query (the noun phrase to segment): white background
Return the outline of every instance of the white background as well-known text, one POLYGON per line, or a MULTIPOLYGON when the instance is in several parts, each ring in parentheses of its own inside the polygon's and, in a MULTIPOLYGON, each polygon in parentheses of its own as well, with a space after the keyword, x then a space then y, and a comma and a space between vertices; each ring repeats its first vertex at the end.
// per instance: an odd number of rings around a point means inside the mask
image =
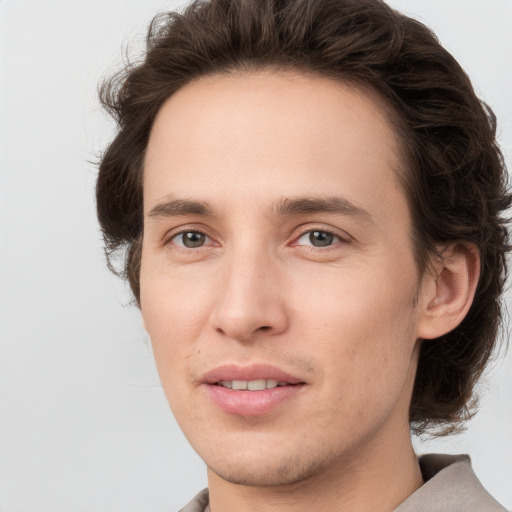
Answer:
MULTIPOLYGON (((100 112, 95 95, 98 79, 120 66, 122 45, 139 46, 150 18, 158 11, 173 8, 182 3, 158 0, 60 1, 0 0, 0 391, 0 509, 4 512, 171 512, 178 509, 206 484, 204 466, 188 445, 172 419, 154 368, 148 338, 142 327, 138 311, 130 305, 126 286, 106 271, 95 216, 93 194, 96 170, 91 162, 111 136, 112 123, 100 112)), ((512 152, 512 0, 392 0, 391 4, 432 26, 444 44, 469 72, 480 95, 493 106, 499 118, 500 138, 510 169, 512 152)), ((490 372, 482 387, 484 395, 481 411, 465 435, 417 448, 421 451, 469 452, 482 483, 510 509, 512 502, 512 350, 490 372)))

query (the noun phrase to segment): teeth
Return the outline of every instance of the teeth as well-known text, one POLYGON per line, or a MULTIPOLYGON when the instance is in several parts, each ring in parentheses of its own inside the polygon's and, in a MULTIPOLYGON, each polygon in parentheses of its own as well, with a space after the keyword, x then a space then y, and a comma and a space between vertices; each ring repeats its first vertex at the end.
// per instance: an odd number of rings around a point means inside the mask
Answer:
POLYGON ((232 381, 232 389, 237 390, 246 390, 248 386, 248 381, 241 381, 236 380, 232 381))
POLYGON ((262 379, 258 380, 254 380, 248 381, 247 385, 247 389, 250 390, 262 390, 266 389, 266 381, 265 379, 262 379))
POLYGON ((266 382, 266 388, 269 389, 277 387, 278 383, 278 381, 273 379, 267 379, 266 382))
POLYGON ((257 379, 259 380, 244 381, 240 380, 226 381, 221 381, 217 384, 228 389, 239 390, 246 390, 255 391, 274 388, 278 386, 285 386, 289 383, 281 381, 281 382, 274 379, 257 379))

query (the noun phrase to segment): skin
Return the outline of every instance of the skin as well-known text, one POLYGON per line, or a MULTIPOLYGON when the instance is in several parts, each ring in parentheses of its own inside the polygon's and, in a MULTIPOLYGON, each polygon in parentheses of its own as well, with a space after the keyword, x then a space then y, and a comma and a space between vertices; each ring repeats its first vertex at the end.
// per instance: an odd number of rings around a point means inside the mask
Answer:
POLYGON ((141 268, 141 307, 144 323, 152 341, 156 363, 169 404, 187 438, 208 466, 211 511, 276 510, 392 510, 423 483, 409 435, 408 412, 417 363, 419 340, 439 336, 459 323, 469 306, 478 265, 476 256, 461 246, 448 249, 449 263, 434 261, 432 270, 421 277, 415 264, 411 239, 411 214, 397 174, 401 168, 396 139, 380 100, 372 93, 323 78, 267 71, 203 78, 188 84, 167 100, 155 120, 147 150, 143 182, 145 218, 141 268), (274 365, 305 382, 300 392, 263 415, 247 416, 223 412, 209 397, 202 380, 205 373, 227 363, 239 365, 262 363, 274 365), (338 208, 297 211, 282 207, 300 197, 314 201, 336 198, 338 208), (184 247, 183 231, 199 242, 196 247, 184 247), (311 231, 320 231, 327 245, 319 246, 311 231))

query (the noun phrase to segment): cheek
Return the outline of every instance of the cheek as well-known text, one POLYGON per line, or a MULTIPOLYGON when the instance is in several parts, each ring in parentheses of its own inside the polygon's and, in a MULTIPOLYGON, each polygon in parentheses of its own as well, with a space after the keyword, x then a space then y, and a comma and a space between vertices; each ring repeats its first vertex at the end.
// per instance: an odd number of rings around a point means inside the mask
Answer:
POLYGON ((402 266, 404 272, 397 272, 392 264, 380 268, 369 265, 352 266, 333 270, 324 276, 318 273, 315 280, 294 279, 289 282, 291 291, 288 297, 295 305, 294 317, 296 321, 302 321, 313 329, 334 329, 347 343, 352 339, 357 339, 359 344, 367 338, 392 336, 407 329, 414 317, 414 299, 417 288, 414 265, 402 266))
POLYGON ((193 402, 190 395, 194 383, 191 381, 189 367, 200 354, 201 348, 193 341, 197 323, 193 317, 194 313, 184 307, 183 301, 175 301, 176 293, 169 298, 167 294, 154 292, 143 300, 141 295, 141 308, 147 332, 150 336, 155 363, 167 401, 177 420, 190 418, 196 413, 187 405, 193 402))
POLYGON ((175 345, 186 339, 191 340, 195 339, 208 314, 209 294, 213 284, 199 272, 184 271, 178 268, 172 267, 163 255, 145 257, 143 252, 140 283, 141 295, 141 309, 146 328, 154 343, 169 343, 169 339, 175 345))
POLYGON ((311 289, 296 290, 306 300, 301 304, 302 314, 295 315, 302 324, 297 328, 304 333, 309 332, 313 340, 315 357, 320 358, 325 370, 324 385, 329 387, 330 393, 340 401, 341 406, 351 410, 352 415, 372 404, 378 408, 391 403, 400 393, 408 373, 415 344, 414 326, 415 322, 414 296, 416 291, 414 265, 408 279, 385 272, 378 274, 367 269, 361 272, 354 272, 351 277, 341 277, 335 282, 331 279, 329 291, 316 292, 311 289))
POLYGON ((190 360, 197 356, 200 349, 197 343, 206 313, 205 301, 201 293, 192 283, 184 289, 184 284, 161 273, 146 272, 143 266, 141 273, 141 310, 145 327, 151 339, 155 361, 162 383, 169 399, 178 382, 183 383, 190 360), (194 288, 196 292, 190 293, 194 288))

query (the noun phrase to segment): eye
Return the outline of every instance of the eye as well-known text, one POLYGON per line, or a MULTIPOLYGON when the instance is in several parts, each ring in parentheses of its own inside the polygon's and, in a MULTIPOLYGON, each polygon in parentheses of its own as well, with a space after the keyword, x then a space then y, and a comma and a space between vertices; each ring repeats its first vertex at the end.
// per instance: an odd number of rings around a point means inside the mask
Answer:
POLYGON ((200 231, 190 231, 184 231, 173 236, 170 241, 176 246, 185 248, 190 249, 198 248, 203 246, 212 240, 205 234, 200 231))
POLYGON ((296 241, 295 245, 303 245, 316 247, 318 248, 327 247, 339 242, 342 241, 339 236, 327 231, 317 230, 312 230, 305 233, 296 241))

